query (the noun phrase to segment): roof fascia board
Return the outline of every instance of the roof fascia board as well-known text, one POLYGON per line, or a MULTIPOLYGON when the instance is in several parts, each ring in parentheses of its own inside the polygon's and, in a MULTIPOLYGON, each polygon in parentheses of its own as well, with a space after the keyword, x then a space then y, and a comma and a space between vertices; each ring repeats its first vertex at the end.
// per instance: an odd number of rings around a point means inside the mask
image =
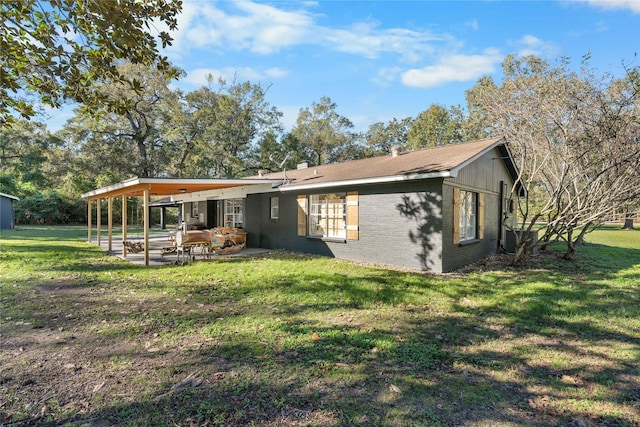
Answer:
POLYGON ((327 183, 311 184, 289 185, 280 188, 280 191, 285 192, 303 190, 318 189, 336 187, 351 186, 384 183, 399 182, 413 180, 418 180, 434 178, 445 178, 452 177, 450 171, 442 171, 438 172, 433 172, 422 174, 400 175, 352 180, 325 182, 327 183))
POLYGON ((140 178, 135 177, 133 178, 119 182, 119 183, 104 187, 82 194, 81 195, 82 198, 90 198, 98 196, 102 194, 108 193, 119 190, 134 186, 140 184, 140 178))
POLYGON ((206 200, 231 199, 234 198, 244 198, 248 194, 271 192, 272 188, 272 184, 263 182, 260 184, 253 184, 216 189, 173 195, 172 198, 175 201, 190 202, 206 200))
POLYGON ((82 194, 81 198, 91 198, 98 197, 103 194, 113 193, 114 191, 123 190, 130 187, 134 187, 139 185, 168 184, 200 185, 207 184, 226 184, 230 186, 239 186, 250 185, 267 184, 272 185, 281 182, 281 180, 257 179, 186 179, 160 178, 140 178, 136 177, 118 183, 82 194))

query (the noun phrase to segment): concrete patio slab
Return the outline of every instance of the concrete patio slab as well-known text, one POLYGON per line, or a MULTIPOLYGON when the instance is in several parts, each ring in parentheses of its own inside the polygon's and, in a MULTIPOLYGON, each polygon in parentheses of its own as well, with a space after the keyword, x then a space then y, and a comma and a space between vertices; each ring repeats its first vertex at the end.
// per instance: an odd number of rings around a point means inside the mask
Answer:
MULTIPOLYGON (((157 266, 174 264, 179 261, 177 253, 163 254, 163 248, 171 247, 172 243, 169 232, 155 232, 149 236, 149 266, 157 266)), ((140 265, 144 265, 144 252, 136 253, 127 252, 126 257, 123 257, 122 244, 122 240, 121 236, 112 236, 112 248, 109 252, 108 243, 108 237, 102 236, 100 240, 100 246, 104 251, 134 264, 140 265)), ((196 253, 195 262, 208 261, 233 257, 242 257, 271 252, 267 249, 257 248, 246 248, 234 254, 220 255, 211 254, 209 257, 204 257, 198 252, 196 253)), ((133 236, 127 239, 128 241, 139 242, 143 241, 142 236, 133 236)), ((97 241, 95 235, 91 243, 96 245, 97 241)), ((187 261, 192 262, 190 257, 187 261)))

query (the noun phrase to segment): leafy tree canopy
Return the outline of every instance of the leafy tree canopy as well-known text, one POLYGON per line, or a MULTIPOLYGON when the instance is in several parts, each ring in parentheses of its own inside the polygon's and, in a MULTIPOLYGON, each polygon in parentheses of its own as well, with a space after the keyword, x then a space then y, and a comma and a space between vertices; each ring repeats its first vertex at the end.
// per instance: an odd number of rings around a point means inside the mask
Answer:
POLYGON ((347 117, 340 115, 337 111, 337 106, 329 97, 323 96, 319 102, 313 102, 311 108, 301 108, 296 123, 290 134, 300 142, 301 147, 305 152, 307 159, 318 165, 349 159, 357 158, 357 147, 355 143, 355 134, 351 131, 353 124, 347 117))
POLYGON ((93 82, 101 80, 111 80, 127 82, 134 90, 142 91, 141 83, 134 79, 127 80, 118 72, 117 64, 123 61, 155 67, 173 77, 177 76, 177 71, 169 66, 167 58, 158 54, 158 39, 163 47, 171 44, 172 40, 168 32, 154 29, 154 22, 171 30, 177 29, 177 15, 181 9, 181 1, 165 0, 144 1, 132 0, 108 1, 44 0, 30 0, 4 1, 0 2, 0 52, 0 128, 14 123, 15 115, 30 119, 35 113, 34 106, 39 102, 56 108, 66 99, 83 104, 88 109, 97 104, 106 105, 114 110, 122 108, 122 102, 115 103, 100 92, 94 89, 93 82))

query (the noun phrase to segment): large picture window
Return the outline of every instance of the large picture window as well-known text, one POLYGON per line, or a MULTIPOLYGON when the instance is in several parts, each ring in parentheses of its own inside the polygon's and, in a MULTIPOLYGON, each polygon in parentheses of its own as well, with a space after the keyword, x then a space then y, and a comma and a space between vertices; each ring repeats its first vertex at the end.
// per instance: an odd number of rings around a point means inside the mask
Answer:
POLYGON ((333 194, 328 194, 310 195, 309 202, 308 235, 311 236, 346 239, 347 235, 346 210, 346 194, 342 193, 335 193, 333 194))
POLYGON ((477 212, 477 193, 466 191, 460 191, 460 216, 459 220, 460 236, 460 241, 465 241, 477 239, 478 222, 477 221, 478 217, 477 212))
POLYGON ((224 227, 232 227, 241 228, 244 226, 243 209, 243 199, 229 199, 224 201, 224 227))

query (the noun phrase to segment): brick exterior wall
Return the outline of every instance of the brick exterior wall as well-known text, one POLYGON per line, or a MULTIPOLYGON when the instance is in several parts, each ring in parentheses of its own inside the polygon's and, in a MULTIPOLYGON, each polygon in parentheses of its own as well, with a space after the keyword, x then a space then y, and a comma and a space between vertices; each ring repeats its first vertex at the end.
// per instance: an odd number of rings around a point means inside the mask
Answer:
POLYGON ((351 260, 440 273, 447 272, 484 258, 497 251, 497 244, 499 236, 500 186, 501 180, 511 186, 512 181, 498 153, 494 150, 461 170, 457 178, 435 179, 372 185, 316 191, 254 194, 247 195, 245 214, 249 246, 305 252, 351 260), (358 191, 359 205, 359 239, 339 242, 297 236, 298 194, 315 194, 325 192, 343 192, 358 191), (484 215, 484 238, 469 244, 453 243, 453 187, 483 194, 485 206, 484 215), (273 195, 279 197, 279 220, 270 220, 270 199, 273 195))
MULTIPOLYGON (((297 236, 297 193, 277 193, 249 195, 246 202, 247 228, 249 235, 249 245, 274 249, 279 248, 364 262, 438 272, 442 271, 441 254, 441 196, 440 191, 442 180, 427 181, 357 187, 359 202, 359 239, 342 242, 327 241, 297 236), (278 196, 280 204, 280 217, 277 221, 269 219, 270 201, 271 196, 278 196)), ((356 191, 356 188, 334 188, 332 192, 356 191)))

